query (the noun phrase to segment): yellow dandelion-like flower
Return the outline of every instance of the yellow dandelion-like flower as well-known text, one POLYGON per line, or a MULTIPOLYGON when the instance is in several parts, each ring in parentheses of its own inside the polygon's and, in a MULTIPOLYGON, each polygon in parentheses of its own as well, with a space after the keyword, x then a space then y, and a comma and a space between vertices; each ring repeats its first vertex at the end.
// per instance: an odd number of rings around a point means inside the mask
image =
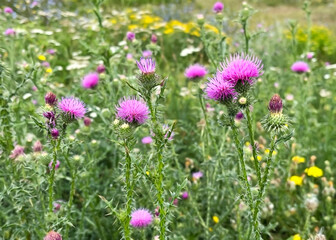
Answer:
MULTIPOLYGON (((269 154, 270 150, 271 149, 265 149, 265 154, 269 154)), ((277 154, 277 152, 275 149, 272 154, 272 156, 277 154)))
POLYGON ((292 159, 292 161, 298 164, 299 163, 304 163, 305 162, 305 158, 303 157, 298 156, 294 156, 292 159))
POLYGON ((219 218, 217 216, 213 216, 212 218, 215 224, 216 222, 216 225, 219 221, 219 218))
POLYGON ((140 28, 139 27, 139 26, 135 24, 132 24, 128 26, 128 30, 132 31, 132 30, 140 28))
POLYGON ((150 174, 149 171, 146 171, 146 175, 150 176, 148 175, 150 174))
POLYGON ((323 170, 315 166, 311 166, 313 167, 307 168, 305 170, 305 174, 306 172, 308 176, 311 176, 316 178, 324 176, 323 175, 323 170))
POLYGON ((46 71, 46 73, 52 73, 52 68, 47 68, 46 71))
POLYGON ((46 57, 43 55, 39 55, 38 58, 40 61, 46 61, 46 57))
POLYGON ((289 180, 290 181, 294 183, 295 185, 300 186, 302 185, 303 181, 303 177, 299 176, 291 176, 289 180))
POLYGON ((297 235, 294 235, 292 239, 295 240, 302 240, 301 236, 299 234, 295 234, 297 235))
POLYGON ((250 146, 250 142, 246 141, 248 142, 245 142, 245 146, 248 146, 246 147, 250 146))

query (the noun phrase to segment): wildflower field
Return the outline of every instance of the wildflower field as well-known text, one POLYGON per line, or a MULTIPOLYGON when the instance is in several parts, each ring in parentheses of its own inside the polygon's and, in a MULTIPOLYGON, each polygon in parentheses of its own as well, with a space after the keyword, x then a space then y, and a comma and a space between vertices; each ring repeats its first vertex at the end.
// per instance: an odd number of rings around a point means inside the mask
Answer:
POLYGON ((0 0, 0 240, 120 240, 327 240, 336 239, 336 203, 334 183, 336 162, 336 18, 336 2, 332 0, 262 0, 258 1, 146 0, 62 0, 0 0))

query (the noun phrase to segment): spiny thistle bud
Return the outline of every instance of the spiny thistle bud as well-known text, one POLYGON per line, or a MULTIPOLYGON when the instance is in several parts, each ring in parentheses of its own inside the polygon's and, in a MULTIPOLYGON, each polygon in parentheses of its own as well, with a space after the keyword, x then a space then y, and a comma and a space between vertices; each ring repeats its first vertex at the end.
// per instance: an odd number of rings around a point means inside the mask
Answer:
POLYGON ((62 240, 62 236, 58 233, 53 231, 49 231, 51 232, 48 232, 46 236, 45 236, 43 240, 62 240))
POLYGON ((143 87, 144 89, 149 90, 161 84, 161 80, 160 76, 155 73, 155 61, 154 61, 150 58, 141 58, 139 59, 141 60, 136 62, 141 73, 137 78, 138 78, 139 85, 143 87))
POLYGON ((45 103, 51 106, 52 106, 56 105, 57 101, 56 95, 54 93, 50 92, 48 92, 45 96, 45 103))
POLYGON ((268 108, 271 113, 281 113, 283 109, 283 106, 281 97, 277 94, 275 94, 271 99, 269 103, 269 104, 268 108))
POLYGON ((288 129, 289 120, 287 116, 283 114, 282 113, 283 106, 282 101, 279 95, 275 94, 271 99, 269 103, 268 108, 270 112, 262 122, 263 126, 267 131, 272 132, 278 133, 287 131, 288 129))
POLYGON ((55 139, 57 139, 59 136, 59 130, 55 128, 51 130, 51 136, 55 139))

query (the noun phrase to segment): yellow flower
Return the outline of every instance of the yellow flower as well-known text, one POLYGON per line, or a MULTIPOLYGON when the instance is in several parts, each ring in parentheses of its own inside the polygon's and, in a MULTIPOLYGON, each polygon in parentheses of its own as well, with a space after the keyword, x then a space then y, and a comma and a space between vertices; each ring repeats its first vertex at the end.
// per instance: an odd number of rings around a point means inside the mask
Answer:
POLYGON ((48 73, 52 73, 52 69, 51 68, 47 68, 46 71, 48 73))
POLYGON ((171 27, 166 27, 164 31, 164 34, 170 34, 174 33, 174 29, 171 27))
POLYGON ((246 147, 250 146, 250 142, 247 141, 245 144, 245 146, 248 146, 246 147))
POLYGON ((215 224, 216 222, 216 225, 219 221, 219 218, 217 216, 213 216, 212 218, 215 224))
POLYGON ((210 227, 209 226, 209 231, 212 232, 214 230, 210 227))
POLYGON ((217 34, 219 34, 219 30, 214 26, 209 24, 204 24, 204 28, 213 32, 217 34))
POLYGON ((301 236, 299 234, 295 234, 297 235, 294 235, 292 239, 295 240, 302 240, 301 236))
POLYGON ((292 161, 298 164, 299 163, 304 163, 305 162, 305 158, 303 157, 298 156, 294 156, 292 159, 292 161))
POLYGON ((303 178, 300 176, 291 176, 289 180, 294 183, 295 183, 295 185, 301 186, 303 181, 303 178))
POLYGON ((38 59, 42 61, 46 61, 46 57, 44 55, 40 55, 39 54, 38 59))
MULTIPOLYGON (((269 149, 265 149, 265 154, 269 154, 270 150, 269 149)), ((276 155, 277 153, 277 151, 275 149, 272 154, 272 155, 276 155)))
MULTIPOLYGON (((257 156, 257 160, 260 161, 262 160, 262 156, 258 155, 257 156)), ((253 161, 254 159, 254 157, 249 158, 253 161)))
POLYGON ((140 28, 139 27, 139 26, 135 24, 132 24, 128 26, 128 30, 132 31, 132 30, 140 28))
POLYGON ((307 168, 305 170, 305 174, 306 172, 308 176, 311 176, 317 178, 323 176, 323 170, 315 166, 311 166, 313 167, 307 168))
POLYGON ((146 171, 146 173, 149 177, 149 171, 146 171))

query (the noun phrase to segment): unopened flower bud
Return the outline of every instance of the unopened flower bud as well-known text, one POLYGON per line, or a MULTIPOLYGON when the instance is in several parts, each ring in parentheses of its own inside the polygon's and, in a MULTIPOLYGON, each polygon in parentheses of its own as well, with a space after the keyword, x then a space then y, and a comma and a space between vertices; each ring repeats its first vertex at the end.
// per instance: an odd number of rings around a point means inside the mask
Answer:
POLYGON ((84 117, 84 125, 86 126, 90 126, 91 124, 91 119, 87 117, 84 117))
POLYGON ((305 205, 308 211, 313 212, 315 212, 318 207, 319 203, 319 202, 315 195, 311 194, 309 194, 306 199, 305 201, 305 205))
POLYGON ((278 94, 274 94, 269 103, 269 106, 268 107, 270 112, 273 113, 281 113, 283 108, 282 100, 280 96, 278 94))
POLYGON ((33 151, 36 152, 41 152, 43 147, 40 141, 36 141, 33 146, 33 151))
POLYGON ((245 97, 241 97, 239 100, 239 102, 241 105, 245 105, 247 103, 247 99, 245 97))
POLYGON ((51 136, 55 139, 57 139, 59 137, 59 133, 58 129, 54 128, 51 130, 51 136))
POLYGON ((54 93, 50 92, 48 92, 45 96, 45 103, 51 106, 52 106, 56 105, 57 101, 56 95, 54 93))
POLYGON ((156 43, 158 39, 156 35, 154 34, 152 34, 151 38, 151 42, 154 43, 156 43))

